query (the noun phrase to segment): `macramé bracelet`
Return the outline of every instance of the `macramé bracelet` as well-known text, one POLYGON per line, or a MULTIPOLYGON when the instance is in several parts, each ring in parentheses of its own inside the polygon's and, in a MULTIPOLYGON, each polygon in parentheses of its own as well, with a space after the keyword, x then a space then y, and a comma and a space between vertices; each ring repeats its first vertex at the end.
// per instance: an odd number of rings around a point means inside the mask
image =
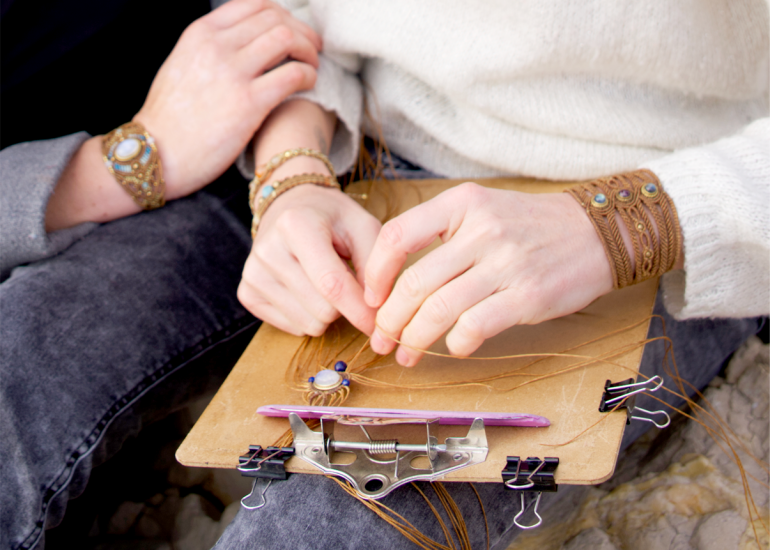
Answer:
POLYGON ((254 178, 249 185, 249 202, 252 207, 252 211, 254 214, 255 203, 255 199, 257 191, 276 169, 288 161, 299 156, 308 156, 319 160, 323 162, 330 174, 332 179, 336 182, 336 174, 333 165, 326 155, 316 150, 305 148, 296 148, 281 153, 274 156, 265 164, 256 169, 254 178))
POLYGON ((127 191, 138 206, 144 210, 152 210, 165 205, 165 184, 163 179, 161 162, 154 140, 141 123, 133 121, 122 125, 105 136, 102 141, 102 151, 104 164, 121 186, 127 191))
POLYGON ((307 184, 312 184, 339 189, 341 189, 340 185, 335 177, 318 174, 302 174, 286 178, 271 185, 264 186, 256 204, 252 203, 253 217, 251 231, 252 239, 256 238, 256 233, 262 217, 267 209, 277 197, 289 190, 300 185, 307 184))
POLYGON ((589 183, 573 187, 564 191, 571 195, 584 207, 602 242, 610 264, 615 289, 619 289, 663 274, 673 268, 682 250, 682 235, 675 206, 664 190, 657 176, 649 170, 644 169, 595 180, 589 183), (618 217, 630 234, 636 266, 632 269, 631 257, 623 241, 618 224, 618 217))

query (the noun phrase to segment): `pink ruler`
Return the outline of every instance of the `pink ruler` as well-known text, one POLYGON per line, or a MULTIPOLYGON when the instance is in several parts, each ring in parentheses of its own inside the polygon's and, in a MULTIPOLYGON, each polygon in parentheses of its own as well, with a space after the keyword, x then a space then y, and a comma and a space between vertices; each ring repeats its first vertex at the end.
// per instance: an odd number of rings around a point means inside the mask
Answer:
POLYGON ((297 405, 268 405, 257 408, 257 412, 262 415, 273 417, 287 417, 291 413, 295 413, 304 419, 318 419, 324 416, 341 416, 365 418, 392 419, 439 419, 439 424, 452 425, 470 425, 475 418, 483 418, 485 426, 547 427, 551 424, 548 419, 537 415, 518 413, 445 411, 389 409, 341 407, 305 406, 297 405))

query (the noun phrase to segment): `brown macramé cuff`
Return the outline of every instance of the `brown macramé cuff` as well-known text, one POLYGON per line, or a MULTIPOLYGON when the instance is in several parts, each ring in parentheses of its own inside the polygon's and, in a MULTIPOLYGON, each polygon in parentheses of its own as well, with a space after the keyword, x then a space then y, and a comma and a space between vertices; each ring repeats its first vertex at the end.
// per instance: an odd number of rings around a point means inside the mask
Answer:
POLYGON ((566 190, 571 195, 584 207, 601 240, 610 263, 614 286, 618 289, 659 276, 672 269, 682 250, 682 235, 675 206, 664 190, 657 176, 649 170, 643 169, 592 181, 566 190), (631 237, 636 270, 632 270, 631 258, 620 233, 618 220, 624 224, 631 237))

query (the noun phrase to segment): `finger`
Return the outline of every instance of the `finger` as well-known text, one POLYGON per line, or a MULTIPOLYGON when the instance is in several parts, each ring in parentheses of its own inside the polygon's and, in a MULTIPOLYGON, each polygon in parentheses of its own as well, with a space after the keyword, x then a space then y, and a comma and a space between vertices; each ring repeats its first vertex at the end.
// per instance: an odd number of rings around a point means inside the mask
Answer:
POLYGON ((532 309, 521 293, 514 289, 510 289, 494 294, 483 300, 460 315, 453 329, 447 334, 446 341, 447 347, 453 355, 467 356, 474 352, 485 340, 494 336, 506 329, 532 318, 532 309))
POLYGON ((288 22, 291 21, 297 24, 292 26, 299 30, 310 40, 319 51, 322 49, 323 44, 322 39, 314 29, 309 25, 294 16, 289 10, 278 4, 273 4, 271 8, 276 10, 284 16, 284 21, 288 22))
POLYGON ((442 287, 426 299, 414 316, 401 333, 401 345, 396 353, 396 358, 400 365, 410 367, 416 365, 424 354, 416 349, 427 349, 455 324, 462 314, 495 292, 495 280, 478 267, 474 267, 442 287))
MULTIPOLYGON (((332 237, 327 228, 317 227, 309 230, 289 232, 287 236, 291 249, 301 266, 323 298, 344 316, 358 329, 367 334, 372 334, 375 312, 364 303, 363 290, 347 266, 339 256, 332 245, 332 237)), ((290 216, 284 216, 285 222, 296 227, 302 224, 302 219, 293 223, 290 216)))
POLYGON ((237 24, 252 15, 272 5, 271 2, 264 0, 231 0, 200 19, 200 21, 205 22, 213 27, 217 29, 225 29, 237 24))
MULTIPOLYGON (((392 292, 377 313, 375 330, 371 345, 374 351, 381 354, 390 353, 396 344, 389 336, 401 339, 404 327, 408 324, 427 299, 448 283, 460 275, 473 265, 474 257, 467 252, 467 247, 460 242, 452 241, 434 250, 405 271, 398 279, 392 292)), ((447 325, 439 334, 449 328, 447 325)))
POLYGON ((364 277, 366 264, 373 248, 381 227, 381 223, 373 216, 362 208, 357 205, 354 210, 355 214, 350 214, 343 220, 346 224, 347 234, 346 245, 351 254, 351 259, 356 275, 356 280, 363 289, 364 283, 364 277))
POLYGON ((234 48, 239 49, 248 44, 258 37, 275 27, 284 24, 296 32, 307 38, 316 50, 321 49, 321 39, 309 26, 278 9, 274 7, 270 7, 253 14, 234 25, 222 31, 223 36, 234 48))
POLYGON ((408 254, 416 252, 430 245, 436 237, 450 230, 457 218, 461 219, 465 209, 464 203, 455 201, 457 194, 454 188, 434 198, 405 212, 384 225, 377 239, 366 267, 366 294, 367 304, 372 307, 379 307, 385 302, 397 275, 406 260, 408 254))
POLYGON ((251 85, 251 92, 254 102, 260 107, 254 112, 261 111, 257 114, 263 117, 293 93, 311 88, 315 85, 316 77, 316 71, 309 65, 297 62, 289 62, 266 73, 254 80, 251 85))
POLYGON ((284 17, 277 9, 268 8, 250 15, 234 25, 223 30, 219 36, 234 48, 239 49, 250 43, 255 39, 275 27, 284 23, 284 17))
POLYGON ((247 75, 259 75, 274 67, 284 60, 288 58, 307 63, 314 67, 318 67, 318 52, 309 40, 302 34, 283 24, 279 24, 263 34, 257 37, 239 51, 237 55, 237 61, 240 67, 247 75))
POLYGON ((294 334, 307 334, 318 336, 323 333, 328 325, 316 319, 306 311, 296 299, 286 288, 271 277, 266 276, 263 269, 257 270, 262 272, 262 276, 255 276, 253 270, 244 269, 244 276, 239 287, 239 300, 241 296, 241 286, 246 287, 242 290, 244 299, 256 310, 253 311, 242 301, 249 311, 259 316, 264 311, 269 312, 276 311, 281 313, 282 317, 289 323, 291 328, 290 332, 294 334))
POLYGON ((303 34, 313 45, 317 51, 321 51, 323 48, 323 41, 320 35, 311 27, 305 23, 293 17, 290 17, 291 26, 303 34))
POLYGON ((237 291, 237 296, 241 304, 252 314, 263 321, 268 323, 285 332, 298 336, 305 335, 302 331, 292 323, 276 308, 265 299, 254 287, 242 280, 237 291))
POLYGON ((268 270, 275 280, 279 280, 294 297, 301 307, 315 319, 321 322, 325 327, 339 317, 339 312, 320 295, 294 256, 290 254, 284 246, 259 243, 254 246, 254 252, 260 259, 263 267, 268 270))

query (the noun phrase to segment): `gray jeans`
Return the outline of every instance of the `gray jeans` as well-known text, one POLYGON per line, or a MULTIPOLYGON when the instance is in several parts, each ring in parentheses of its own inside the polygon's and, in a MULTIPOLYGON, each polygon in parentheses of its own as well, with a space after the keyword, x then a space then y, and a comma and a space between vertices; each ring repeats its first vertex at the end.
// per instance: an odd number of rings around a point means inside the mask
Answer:
MULTIPOLYGON (((103 225, 54 258, 17 268, 0 288, 0 548, 34 548, 42 545, 44 529, 60 523, 68 500, 82 493, 93 467, 113 454, 142 424, 169 413, 195 397, 216 387, 259 323, 236 300, 236 289, 250 245, 247 216, 238 213, 246 204, 244 181, 235 181, 174 202, 163 208, 103 225)), ((251 513, 242 509, 219 543, 219 548, 396 548, 410 546, 407 540, 322 476, 296 475, 269 488, 266 507, 251 513)), ((679 323, 667 318, 667 331, 674 340, 681 371, 695 386, 702 387, 718 372, 721 364, 758 327, 757 320, 702 320, 679 323)), ((503 547, 517 534, 512 521, 519 508, 519 498, 498 484, 478 484, 478 488, 487 511, 493 546, 503 547)), ((414 488, 404 487, 383 500, 427 534, 440 541, 442 535, 432 514, 414 488)), ((475 495, 466 484, 451 484, 450 491, 464 513, 474 547, 484 546, 484 529, 475 495)), ((661 350, 652 345, 645 352, 642 369, 649 374, 659 367, 661 350)), ((647 427, 633 425, 626 431, 628 443, 647 427)), ((543 496, 542 509, 569 490, 543 496)), ((402 176, 427 176, 404 163, 402 176)))
POLYGON ((116 452, 127 438, 138 433, 142 425, 162 417, 203 394, 215 391, 260 323, 237 302, 236 291, 252 239, 238 208, 248 211, 245 182, 237 175, 202 192, 152 212, 147 212, 102 225, 57 256, 15 269, 0 288, 0 548, 35 548, 42 540, 44 529, 56 526, 62 519, 68 500, 83 493, 92 468, 116 452))

